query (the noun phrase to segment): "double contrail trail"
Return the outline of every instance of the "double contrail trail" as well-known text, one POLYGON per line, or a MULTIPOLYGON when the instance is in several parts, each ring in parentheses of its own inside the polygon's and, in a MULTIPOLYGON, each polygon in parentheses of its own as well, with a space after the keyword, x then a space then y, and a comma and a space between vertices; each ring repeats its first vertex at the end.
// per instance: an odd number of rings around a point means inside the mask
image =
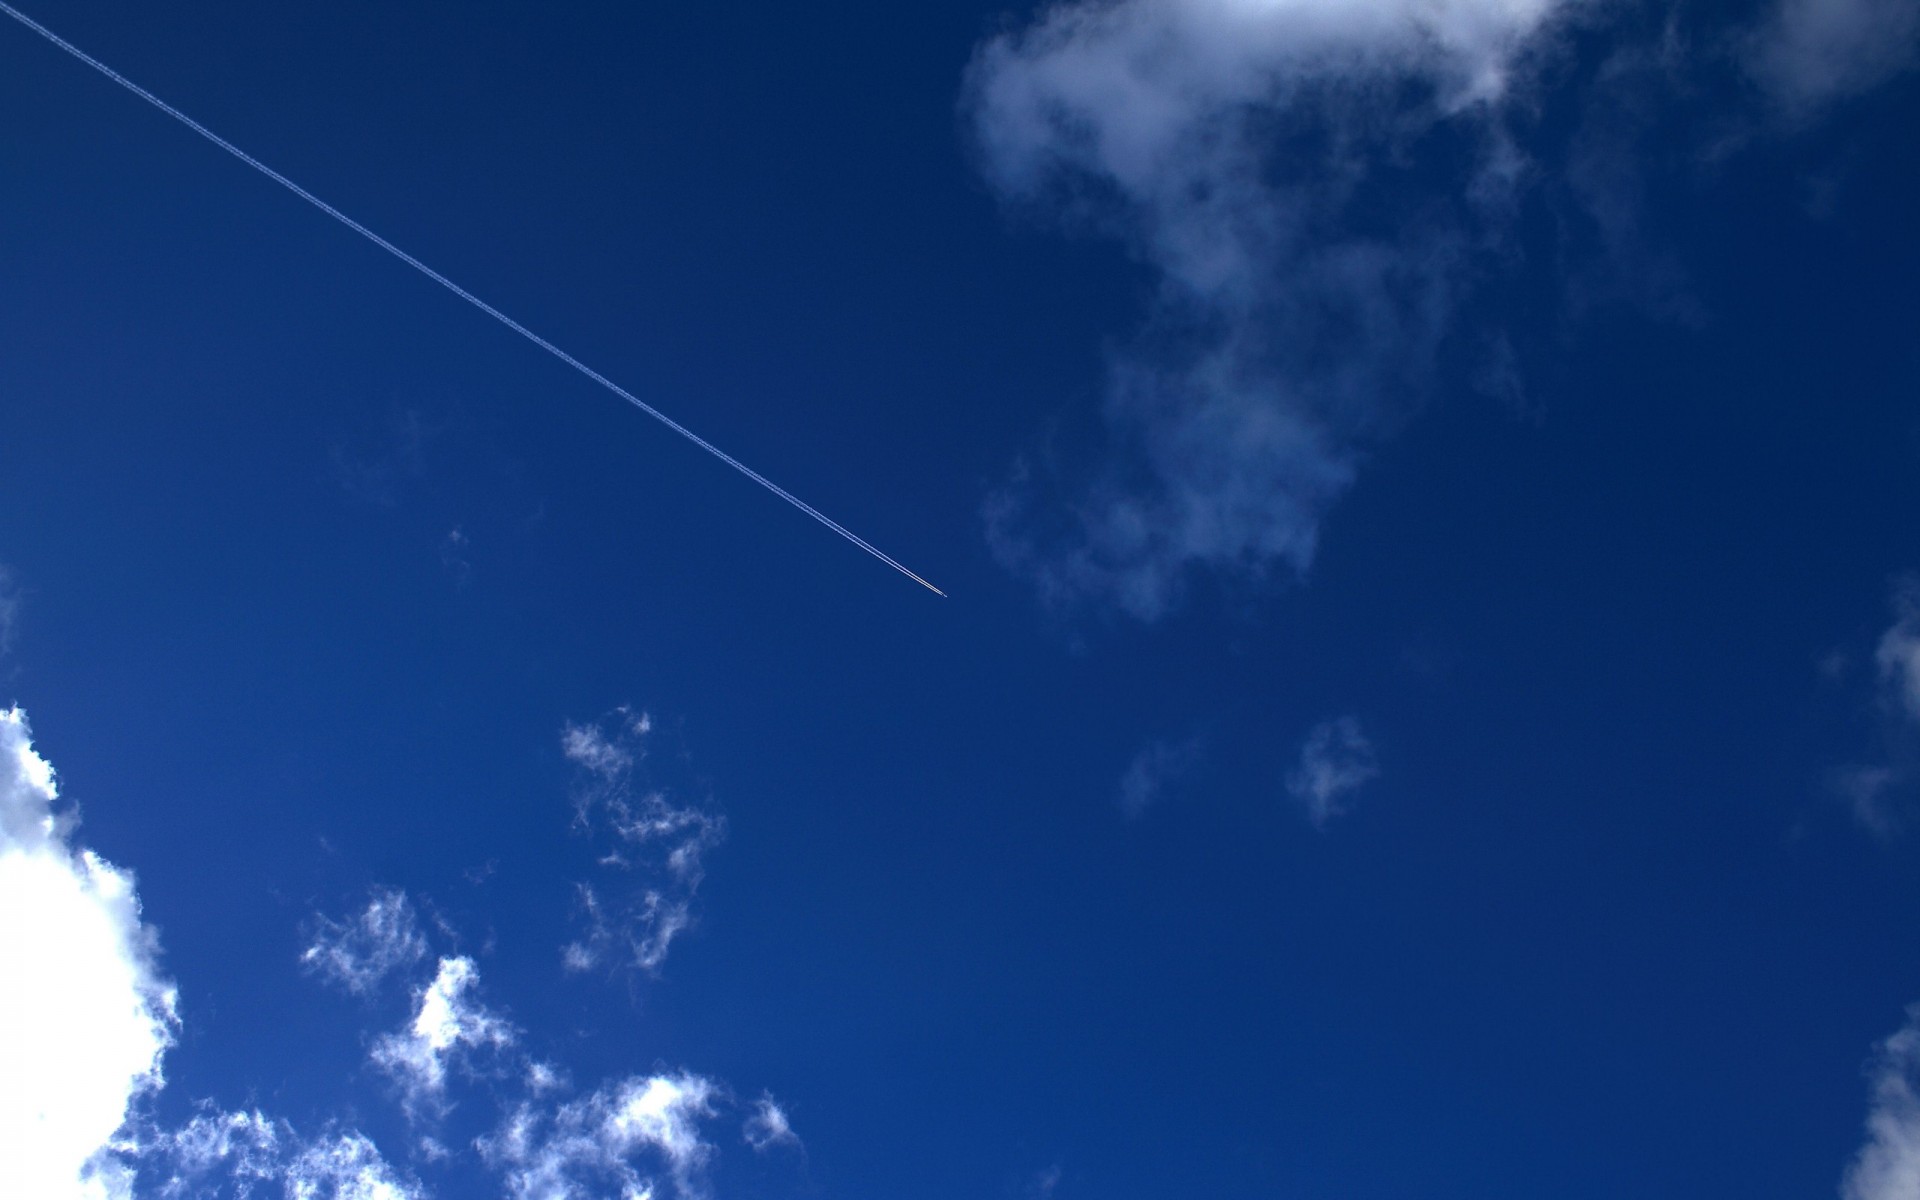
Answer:
POLYGON ((938 595, 946 593, 858 535, 552 343, 226 139, 2 0, 0 10, 50 43, 143 100, 388 253, 623 400, 658 421, 880 561, 938 595))

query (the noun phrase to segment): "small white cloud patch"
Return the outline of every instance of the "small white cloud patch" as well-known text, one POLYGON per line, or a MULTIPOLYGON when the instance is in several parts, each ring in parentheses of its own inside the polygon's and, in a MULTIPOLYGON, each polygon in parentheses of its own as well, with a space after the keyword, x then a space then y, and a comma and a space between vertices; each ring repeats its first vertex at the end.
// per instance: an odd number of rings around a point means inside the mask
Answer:
POLYGON ((1289 773, 1285 784, 1290 794, 1303 808, 1315 828, 1324 828, 1328 821, 1348 811, 1351 795, 1379 774, 1375 753, 1354 716, 1344 716, 1316 724, 1303 744, 1297 766, 1289 773))
POLYGON ((302 964, 316 975, 357 995, 369 996, 386 978, 421 961, 428 953, 428 945, 420 930, 412 905, 405 893, 394 888, 375 888, 366 908, 356 917, 341 923, 319 916, 313 942, 301 955, 302 964))
POLYGON ((792 1129, 786 1111, 768 1094, 762 1094, 743 1124, 743 1139, 757 1152, 763 1153, 777 1146, 799 1147, 800 1139, 792 1129))
POLYGON ((479 1142, 484 1157, 503 1172, 508 1194, 516 1200, 582 1200, 607 1194, 602 1184, 613 1183, 624 1198, 653 1197, 657 1182, 645 1169, 644 1158, 664 1167, 676 1195, 691 1200, 706 1195, 703 1172, 714 1147, 700 1135, 700 1122, 713 1116, 718 1088, 706 1078, 686 1073, 628 1078, 547 1113, 522 1105, 497 1133, 479 1142))
POLYGON ((470 958, 441 958, 435 979, 417 993, 415 1015, 405 1030, 383 1036, 373 1047, 371 1059, 399 1084, 410 1115, 436 1112, 443 1106, 449 1066, 466 1062, 483 1053, 507 1049, 516 1043, 517 1033, 510 1024, 485 1008, 473 995, 478 986, 478 971, 470 958))
POLYGON ((175 991, 156 971, 154 933, 142 923, 132 876, 72 842, 74 815, 57 811, 53 768, 34 751, 23 712, 0 710, 0 981, 0 1126, 0 1156, 7 1194, 44 1200, 126 1195, 131 1175, 112 1150, 134 1097, 162 1085, 161 1062, 177 1027, 175 991))

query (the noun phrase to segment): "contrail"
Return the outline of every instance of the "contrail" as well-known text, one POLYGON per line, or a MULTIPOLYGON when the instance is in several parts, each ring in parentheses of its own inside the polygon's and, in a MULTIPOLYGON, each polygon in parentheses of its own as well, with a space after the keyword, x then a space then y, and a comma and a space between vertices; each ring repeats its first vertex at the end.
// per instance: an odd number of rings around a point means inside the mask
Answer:
POLYGON ((552 343, 213 131, 2 0, 1 12, 281 186, 623 400, 663 424, 875 558, 938 595, 946 593, 858 535, 552 343))

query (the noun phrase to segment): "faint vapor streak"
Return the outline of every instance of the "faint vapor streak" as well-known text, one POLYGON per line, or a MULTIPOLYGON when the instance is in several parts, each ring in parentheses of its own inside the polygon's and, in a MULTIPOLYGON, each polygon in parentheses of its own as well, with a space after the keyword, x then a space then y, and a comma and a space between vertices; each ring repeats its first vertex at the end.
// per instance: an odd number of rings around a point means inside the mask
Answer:
POLYGON ((552 343, 221 136, 5 2, 0 0, 1 12, 281 186, 617 396, 685 438, 885 564, 942 597, 947 594, 858 535, 552 343))

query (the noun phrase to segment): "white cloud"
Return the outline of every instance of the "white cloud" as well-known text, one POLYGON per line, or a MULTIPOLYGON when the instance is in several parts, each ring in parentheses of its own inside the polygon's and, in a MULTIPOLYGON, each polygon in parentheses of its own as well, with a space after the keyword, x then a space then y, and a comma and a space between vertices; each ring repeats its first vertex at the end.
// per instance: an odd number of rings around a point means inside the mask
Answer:
POLYGON ((424 1200, 424 1191, 398 1173, 365 1135, 353 1130, 331 1133, 313 1140, 303 1140, 286 1123, 253 1111, 200 1113, 180 1129, 152 1136, 141 1151, 144 1164, 165 1171, 157 1193, 168 1199, 219 1194, 223 1184, 231 1184, 236 1196, 251 1197, 256 1187, 277 1183, 287 1200, 424 1200))
POLYGON ((44 1200, 127 1195, 130 1172, 113 1152, 133 1099, 162 1085, 161 1062, 177 1028, 175 991, 156 971, 154 933, 142 923, 132 876, 72 842, 76 816, 58 808, 53 768, 34 751, 24 713, 0 710, 0 981, 0 1073, 0 1152, 9 1193, 44 1200))
POLYGON ((1293 798, 1302 805, 1310 821, 1319 828, 1348 810, 1351 795, 1379 774, 1374 750, 1354 717, 1344 716, 1316 724, 1303 744, 1297 766, 1287 775, 1286 786, 1293 798))
POLYGON ((800 1139, 792 1129, 786 1111, 768 1094, 763 1093, 742 1125, 743 1139, 757 1152, 765 1152, 776 1146, 800 1146, 800 1139))
POLYGON ((647 714, 622 705, 594 724, 566 724, 562 733, 562 753, 582 771, 574 791, 576 826, 604 844, 597 863, 603 870, 641 879, 629 886, 577 884, 577 897, 584 928, 581 936, 562 948, 562 961, 569 970, 584 971, 618 960, 652 973, 663 964, 675 939, 693 924, 692 898, 703 880, 705 855, 725 838, 725 819, 707 809, 674 802, 664 789, 636 789, 634 776, 653 726, 647 714))
POLYGON ((1481 119, 1508 90, 1529 47, 1570 0, 1087 0, 1050 7, 1030 28, 991 39, 970 67, 969 100, 987 177, 1013 203, 1062 209, 1115 229, 1156 272, 1162 287, 1147 339, 1114 364, 1105 413, 1113 453, 1075 492, 1067 522, 1047 528, 1037 491, 1048 483, 1027 471, 988 505, 989 533, 998 555, 1059 603, 1093 600, 1150 621, 1177 604, 1188 576, 1202 568, 1258 579, 1305 572, 1314 555, 1322 516, 1351 485, 1362 447, 1417 404, 1485 213, 1498 220, 1520 164, 1495 122, 1481 119), (1464 142, 1470 164, 1439 193, 1428 179, 1409 188, 1405 149, 1436 129, 1464 142))
POLYGON ((1140 819, 1161 797, 1167 788, 1192 770, 1199 757, 1199 739, 1190 739, 1182 743, 1151 742, 1136 755, 1121 778, 1119 802, 1123 815, 1130 819, 1140 819))
POLYGON ((474 996, 478 983, 478 971, 471 959, 463 957, 441 958, 434 980, 417 992, 414 1018, 404 1030, 383 1036, 375 1044, 370 1057, 400 1085, 409 1114, 435 1113, 444 1106, 449 1065, 469 1064, 476 1056, 509 1048, 517 1042, 517 1032, 508 1022, 486 1009, 474 996))
POLYGON ((619 781, 632 769, 640 751, 642 741, 651 730, 651 718, 645 711, 636 714, 624 704, 598 722, 590 724, 565 723, 562 734, 562 750, 567 759, 608 783, 619 781))
POLYGON ((1867 1121, 1868 1140, 1845 1173, 1841 1190, 1844 1200, 1907 1200, 1920 1195, 1920 1095, 1915 1092, 1920 1080, 1920 1005, 1908 1011, 1908 1024, 1881 1044, 1872 1073, 1872 1104, 1867 1121))
POLYGON ((424 958, 429 949, 417 921, 412 904, 404 892, 391 888, 374 888, 367 907, 356 917, 341 923, 322 916, 316 919, 317 930, 312 943, 301 955, 302 964, 317 975, 357 995, 368 996, 389 976, 412 966, 424 958))
POLYGON ((416 1200, 424 1194, 400 1179, 368 1138, 352 1131, 307 1146, 286 1168, 285 1183, 289 1200, 416 1200))
POLYGON ((1747 64, 1761 84, 1787 109, 1804 113, 1880 84, 1911 64, 1920 34, 1920 3, 1915 0, 1779 0, 1768 18, 1746 43, 1747 64))
POLYGON ((1898 582, 1893 599, 1894 620, 1879 638, 1874 655, 1878 688, 1877 705, 1879 754, 1833 771, 1828 780, 1833 791, 1848 804, 1858 822, 1877 836, 1890 837, 1898 833, 1906 822, 1903 801, 1920 769, 1920 578, 1908 577, 1898 582))
POLYGON ((1902 583, 1895 596, 1895 621, 1882 636, 1876 649, 1875 661, 1882 684, 1887 690, 1891 701, 1914 722, 1920 722, 1920 582, 1909 579, 1902 583))
POLYGON ((480 1143, 483 1155, 503 1172, 509 1195, 518 1200, 581 1200, 606 1194, 598 1185, 610 1181, 630 1200, 654 1196, 657 1183, 637 1160, 644 1156, 664 1167, 677 1195, 691 1199, 706 1195, 703 1174, 714 1147, 700 1136, 700 1121, 712 1117, 719 1088, 707 1079, 685 1072, 625 1079, 547 1113, 526 1105, 510 1116, 500 1130, 480 1143))

